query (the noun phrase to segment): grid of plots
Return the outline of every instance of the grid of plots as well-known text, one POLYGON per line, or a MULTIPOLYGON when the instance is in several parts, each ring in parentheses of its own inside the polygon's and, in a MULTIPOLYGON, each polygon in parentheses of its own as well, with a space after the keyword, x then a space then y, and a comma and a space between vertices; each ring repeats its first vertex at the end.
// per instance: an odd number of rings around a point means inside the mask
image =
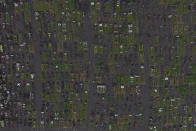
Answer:
POLYGON ((147 130, 152 131, 163 131, 167 130, 184 131, 192 131, 196 130, 196 46, 195 42, 196 22, 196 0, 80 0, 0 0, 0 67, 1 71, 0 90, 0 128, 19 128, 28 127, 34 129, 54 129, 86 131, 143 131, 147 130))

